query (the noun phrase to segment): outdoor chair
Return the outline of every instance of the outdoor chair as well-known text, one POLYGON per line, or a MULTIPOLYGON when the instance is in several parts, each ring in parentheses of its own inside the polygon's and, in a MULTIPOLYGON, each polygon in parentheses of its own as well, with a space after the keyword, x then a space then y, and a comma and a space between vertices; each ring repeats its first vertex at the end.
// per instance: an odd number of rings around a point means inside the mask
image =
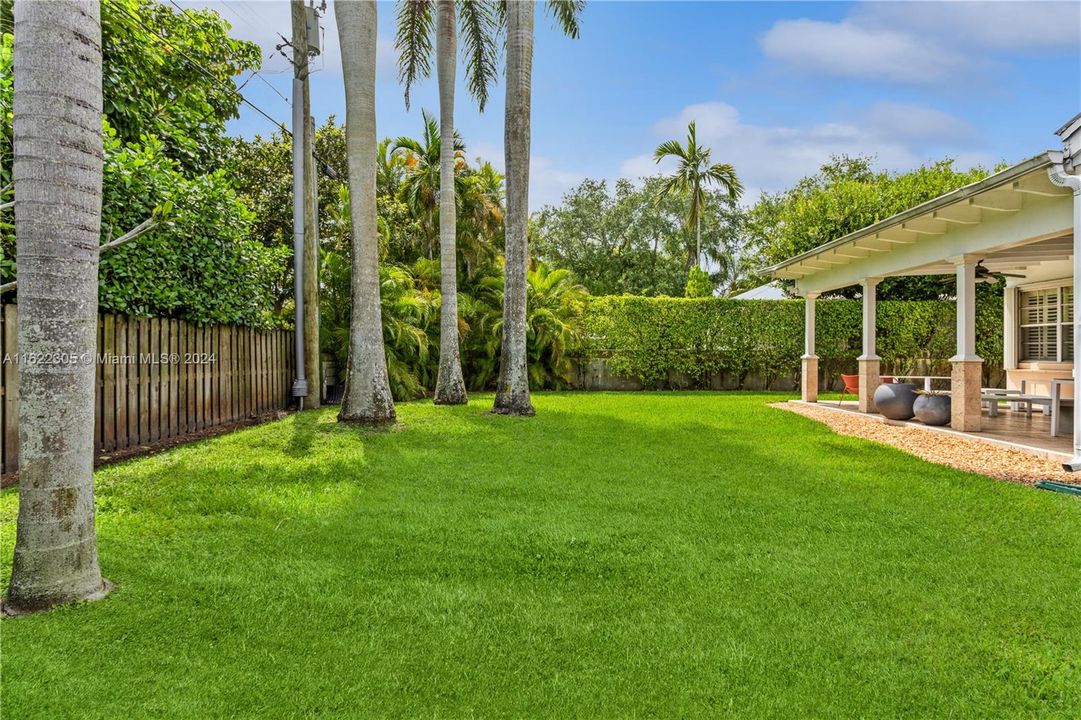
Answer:
MULTIPOLYGON (((858 396, 859 392, 859 374, 850 375, 841 373, 840 376, 844 384, 844 388, 838 402, 838 406, 842 403, 846 394, 850 394, 858 396)), ((883 383, 892 383, 896 380, 891 376, 881 376, 879 380, 883 383)))

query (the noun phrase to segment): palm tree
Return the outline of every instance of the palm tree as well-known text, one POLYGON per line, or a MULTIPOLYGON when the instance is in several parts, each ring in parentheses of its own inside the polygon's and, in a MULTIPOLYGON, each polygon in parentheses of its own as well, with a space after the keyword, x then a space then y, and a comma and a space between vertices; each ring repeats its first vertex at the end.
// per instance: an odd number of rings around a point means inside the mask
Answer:
POLYGON ((696 137, 696 123, 692 121, 688 126, 686 146, 681 145, 678 140, 669 140, 656 147, 654 156, 657 163, 668 157, 677 158, 678 166, 674 174, 668 177, 660 192, 661 195, 676 193, 688 196, 689 202, 687 220, 687 228, 694 228, 696 241, 694 263, 701 268, 701 215, 707 200, 707 186, 717 184, 734 202, 742 195, 743 187, 733 166, 726 163, 710 164, 711 150, 698 144, 696 137))
MULTIPOLYGON (((438 226, 442 226, 440 201, 442 142, 439 123, 428 111, 422 109, 423 131, 420 140, 401 135, 392 142, 392 156, 401 159, 404 169, 404 174, 400 188, 401 197, 418 220, 427 241, 427 258, 432 259, 434 241, 438 226)), ((457 179, 459 170, 464 167, 464 143, 456 132, 453 136, 451 169, 457 179)), ((461 194, 460 182, 455 194, 461 194)))
POLYGON ((338 420, 346 422, 386 423, 395 421, 395 411, 389 383, 381 319, 378 231, 376 201, 377 142, 375 118, 375 85, 377 18, 376 4, 371 2, 339 2, 334 5, 341 47, 346 106, 346 143, 349 177, 350 212, 353 232, 351 251, 351 305, 348 360, 346 371, 346 387, 338 420))
POLYGON ((466 168, 462 175, 463 188, 459 195, 459 245, 466 277, 471 278, 476 267, 483 263, 496 260, 497 251, 491 240, 502 234, 505 214, 504 209, 503 177, 490 163, 477 158, 478 169, 466 168))
POLYGON ((4 610, 12 614, 44 610, 59 604, 102 597, 110 589, 100 572, 96 546, 94 487, 93 483, 98 257, 103 159, 102 116, 103 111, 100 6, 98 0, 59 0, 49 3, 21 0, 14 5, 15 46, 13 60, 14 89, 13 166, 19 290, 18 341, 20 354, 41 358, 70 357, 72 362, 22 364, 18 373, 20 447, 19 509, 12 573, 4 610))
MULTIPOLYGON (((519 0, 499 4, 506 31, 505 158, 507 199, 505 241, 505 276, 500 370, 493 413, 528 416, 535 412, 530 399, 527 346, 527 287, 526 276, 529 260, 527 237, 528 225, 528 194, 531 128, 531 90, 535 0, 519 0)), ((565 33, 576 39, 579 33, 578 19, 585 0, 549 0, 547 7, 565 33)))
POLYGON ((530 378, 534 385, 562 387, 571 382, 573 369, 569 354, 579 339, 580 318, 584 301, 588 294, 584 287, 573 282, 569 271, 564 269, 552 269, 539 262, 527 272, 529 307, 527 326, 530 340, 529 355, 529 366, 530 378))
MULTIPOLYGON (((464 405, 468 399, 460 361, 457 290, 455 133, 454 114, 457 37, 456 4, 460 4, 463 35, 467 58, 467 74, 471 91, 476 97, 482 112, 487 100, 488 88, 495 78, 496 68, 493 14, 489 3, 478 0, 437 0, 435 26, 437 73, 440 100, 439 155, 439 226, 441 285, 440 360, 434 399, 435 404, 464 405)), ((410 85, 429 73, 428 56, 431 46, 430 34, 432 27, 430 3, 426 0, 405 0, 399 12, 399 30, 397 44, 400 51, 400 75, 405 84, 405 99, 408 108, 410 85)))
POLYGON ((396 195, 399 187, 404 179, 406 158, 394 152, 393 141, 388 137, 379 142, 377 153, 377 191, 379 195, 396 195))

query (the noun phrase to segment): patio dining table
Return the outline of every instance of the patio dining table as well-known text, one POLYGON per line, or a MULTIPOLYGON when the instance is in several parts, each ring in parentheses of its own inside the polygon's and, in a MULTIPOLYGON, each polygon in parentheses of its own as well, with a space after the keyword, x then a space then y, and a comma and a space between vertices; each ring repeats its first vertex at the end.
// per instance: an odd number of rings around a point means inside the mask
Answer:
POLYGON ((923 389, 926 391, 931 391, 932 387, 932 381, 937 380, 950 381, 952 378, 948 376, 910 375, 892 375, 897 380, 923 380, 923 389))

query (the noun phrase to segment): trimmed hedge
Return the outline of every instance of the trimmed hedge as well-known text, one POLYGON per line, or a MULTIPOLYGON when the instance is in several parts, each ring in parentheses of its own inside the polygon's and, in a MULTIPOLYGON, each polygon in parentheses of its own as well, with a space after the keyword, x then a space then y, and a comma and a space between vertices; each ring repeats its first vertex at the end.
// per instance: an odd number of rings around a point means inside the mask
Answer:
MULTIPOLYGON (((604 358, 614 374, 635 379, 651 388, 687 383, 705 388, 715 376, 726 374, 741 387, 750 375, 763 377, 767 383, 798 376, 803 349, 804 305, 802 300, 757 301, 720 298, 690 298, 607 296, 590 298, 584 307, 581 360, 604 358)), ((955 347, 955 303, 948 301, 879 301, 877 348, 884 361, 884 371, 897 373, 948 374, 947 362, 955 347)), ((830 381, 841 372, 855 372, 861 349, 861 300, 818 300, 816 343, 822 373, 830 381)), ((990 372, 1002 365, 1002 303, 987 301, 977 307, 977 349, 990 372)))

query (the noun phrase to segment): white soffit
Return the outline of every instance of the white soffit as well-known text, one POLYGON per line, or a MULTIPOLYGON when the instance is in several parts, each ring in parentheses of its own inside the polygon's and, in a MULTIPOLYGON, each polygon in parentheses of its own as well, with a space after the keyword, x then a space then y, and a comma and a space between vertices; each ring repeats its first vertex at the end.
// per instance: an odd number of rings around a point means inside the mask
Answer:
MULTIPOLYGON (((1055 198, 1070 195, 1069 190, 1052 185, 1046 173, 1053 161, 1050 153, 1043 153, 979 181, 950 192, 903 212, 765 269, 772 277, 800 280, 881 254, 919 244, 930 243, 951 231, 1020 212, 1031 199, 1055 198)), ((911 268, 903 274, 911 274, 911 268)))

